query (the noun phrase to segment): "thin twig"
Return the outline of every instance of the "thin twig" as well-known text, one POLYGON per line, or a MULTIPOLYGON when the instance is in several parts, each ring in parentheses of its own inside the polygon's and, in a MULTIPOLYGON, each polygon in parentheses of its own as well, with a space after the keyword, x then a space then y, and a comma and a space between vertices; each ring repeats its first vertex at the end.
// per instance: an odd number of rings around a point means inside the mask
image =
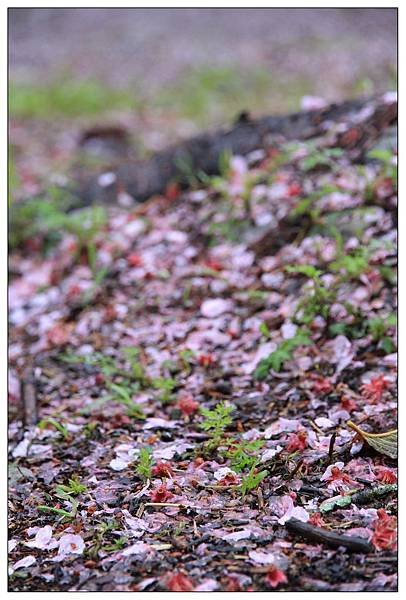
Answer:
POLYGON ((134 498, 136 498, 140 497, 147 491, 150 486, 150 482, 151 483, 149 479, 147 479, 147 481, 144 487, 138 492, 134 495, 134 498))
POLYGON ((25 427, 29 427, 36 424, 38 420, 37 395, 34 380, 34 373, 32 365, 26 367, 22 374, 21 383, 21 393, 24 417, 23 418, 25 427))

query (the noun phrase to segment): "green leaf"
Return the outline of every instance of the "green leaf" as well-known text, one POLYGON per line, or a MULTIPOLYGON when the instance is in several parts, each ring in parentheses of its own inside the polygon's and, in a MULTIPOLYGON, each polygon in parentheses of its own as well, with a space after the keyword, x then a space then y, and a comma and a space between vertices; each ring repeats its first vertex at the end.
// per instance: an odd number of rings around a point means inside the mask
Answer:
POLYGON ((258 457, 257 459, 258 452, 264 444, 264 440, 259 439, 251 441, 243 440, 227 449, 226 455, 230 460, 230 465, 235 471, 240 472, 247 468, 250 468, 258 463, 258 457))
POLYGON ((270 354, 267 358, 261 360, 254 372, 254 378, 260 380, 265 378, 271 369, 277 372, 279 372, 283 364, 287 361, 291 359, 294 349, 303 345, 310 345, 311 341, 307 333, 302 330, 298 330, 295 336, 292 338, 282 341, 275 351, 270 354))
POLYGON ((242 479, 241 486, 242 495, 246 495, 246 493, 258 487, 262 480, 268 475, 268 471, 264 470, 257 473, 254 472, 257 466, 257 463, 252 466, 252 467, 247 475, 242 479))
POLYGON ((299 273, 304 275, 311 279, 318 279, 323 272, 310 265, 299 265, 295 266, 293 265, 285 266, 285 270, 289 273, 299 273))
POLYGON ((232 423, 231 413, 236 409, 233 405, 227 405, 223 402, 219 402, 213 411, 202 407, 200 410, 201 414, 205 417, 205 419, 200 426, 203 430, 210 432, 213 438, 220 438, 223 434, 226 427, 232 423))
POLYGON ((367 156, 372 159, 376 159, 381 161, 385 163, 391 162, 393 157, 392 153, 388 150, 382 149, 378 149, 378 148, 368 152, 367 156))
POLYGON ((38 425, 40 429, 44 429, 49 423, 51 425, 60 432, 65 440, 69 438, 69 432, 67 428, 63 425, 51 417, 47 417, 39 422, 38 425))
POLYGON ((267 338, 270 336, 270 332, 268 327, 265 322, 264 322, 260 324, 259 329, 260 333, 266 338, 267 338))
POLYGON ((379 345, 385 352, 387 354, 394 352, 395 348, 393 342, 390 337, 384 336, 380 341, 379 345))

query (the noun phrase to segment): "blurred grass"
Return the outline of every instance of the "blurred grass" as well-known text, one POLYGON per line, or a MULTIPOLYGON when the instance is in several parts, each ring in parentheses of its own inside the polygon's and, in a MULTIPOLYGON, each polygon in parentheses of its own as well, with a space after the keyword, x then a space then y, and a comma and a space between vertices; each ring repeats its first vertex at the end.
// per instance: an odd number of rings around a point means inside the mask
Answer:
POLYGON ((300 98, 311 90, 310 82, 300 78, 291 81, 274 78, 270 71, 260 68, 247 70, 242 69, 238 66, 229 66, 220 68, 206 67, 193 70, 171 86, 162 90, 159 96, 155 101, 156 106, 170 111, 177 116, 189 119, 202 127, 229 121, 243 110, 260 113, 266 113, 285 110, 294 110, 299 108, 300 98))
MULTIPOLYGON (((203 66, 188 71, 171 83, 153 92, 141 91, 136 85, 125 89, 109 87, 99 81, 80 81, 65 73, 49 83, 31 85, 11 82, 9 88, 9 108, 11 117, 43 119, 87 117, 102 115, 112 111, 123 111, 142 110, 151 113, 163 113, 176 119, 188 119, 201 128, 231 122, 240 111, 247 110, 255 114, 284 113, 300 110, 300 99, 307 94, 315 94, 315 81, 300 75, 281 76, 263 68, 249 69, 236 65, 219 67, 203 66)), ((366 76, 354 81, 347 91, 348 97, 361 94, 370 94, 377 91, 374 82, 366 76)), ((387 88, 396 88, 396 72, 389 68, 383 77, 387 88)))
POLYGON ((19 184, 19 180, 16 167, 14 153, 14 147, 9 143, 8 150, 8 203, 10 207, 13 199, 13 191, 17 188, 19 184))
POLYGON ((11 82, 9 88, 9 109, 11 118, 33 118, 46 120, 56 118, 71 118, 99 115, 114 110, 128 111, 143 108, 153 112, 163 112, 180 119, 188 119, 202 127, 232 120, 242 109, 260 113, 294 110, 299 108, 300 98, 305 94, 311 92, 311 82, 296 77, 293 81, 275 79, 270 72, 264 69, 244 70, 237 66, 214 67, 209 66, 191 70, 172 83, 155 92, 143 96, 135 89, 114 89, 96 81, 76 81, 66 75, 48 84, 34 85, 11 82))
MULTIPOLYGON (((350 95, 370 95, 378 92, 377 86, 371 78, 365 76, 358 79, 354 82, 349 91, 350 95)), ((396 68, 390 65, 388 65, 385 72, 382 76, 381 92, 384 89, 393 91, 397 90, 398 84, 396 68)))
POLYGON ((62 79, 56 80, 51 83, 34 85, 28 84, 20 84, 11 82, 9 88, 9 111, 11 117, 48 119, 57 117, 66 118, 94 115, 113 110, 126 110, 138 108, 139 102, 135 91, 128 90, 116 90, 105 86, 101 83, 96 81, 75 81, 66 76, 62 79))

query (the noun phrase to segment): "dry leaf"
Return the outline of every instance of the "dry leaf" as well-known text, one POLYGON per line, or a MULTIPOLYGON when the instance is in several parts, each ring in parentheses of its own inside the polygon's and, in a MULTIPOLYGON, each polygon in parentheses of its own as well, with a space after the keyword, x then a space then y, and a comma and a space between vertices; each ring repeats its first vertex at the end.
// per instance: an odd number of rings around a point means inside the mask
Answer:
POLYGON ((363 439, 366 442, 378 452, 397 460, 398 451, 397 453, 398 439, 398 430, 393 430, 383 433, 375 434, 364 431, 357 426, 352 421, 348 421, 347 424, 350 428, 357 432, 363 439))

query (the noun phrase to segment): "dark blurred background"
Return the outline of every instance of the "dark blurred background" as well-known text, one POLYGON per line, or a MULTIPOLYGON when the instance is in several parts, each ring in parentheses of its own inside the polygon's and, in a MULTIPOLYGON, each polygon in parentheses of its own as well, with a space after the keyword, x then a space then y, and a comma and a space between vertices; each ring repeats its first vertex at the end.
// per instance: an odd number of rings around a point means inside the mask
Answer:
POLYGON ((130 132, 134 146, 140 154, 156 150, 177 138, 188 136, 204 128, 230 123, 239 111, 246 109, 257 115, 300 110, 302 96, 315 95, 332 101, 396 88, 397 9, 68 9, 9 9, 10 114, 12 154, 20 174, 20 181, 34 179, 52 166, 57 172, 64 168, 80 129, 95 123, 117 123, 130 132))

